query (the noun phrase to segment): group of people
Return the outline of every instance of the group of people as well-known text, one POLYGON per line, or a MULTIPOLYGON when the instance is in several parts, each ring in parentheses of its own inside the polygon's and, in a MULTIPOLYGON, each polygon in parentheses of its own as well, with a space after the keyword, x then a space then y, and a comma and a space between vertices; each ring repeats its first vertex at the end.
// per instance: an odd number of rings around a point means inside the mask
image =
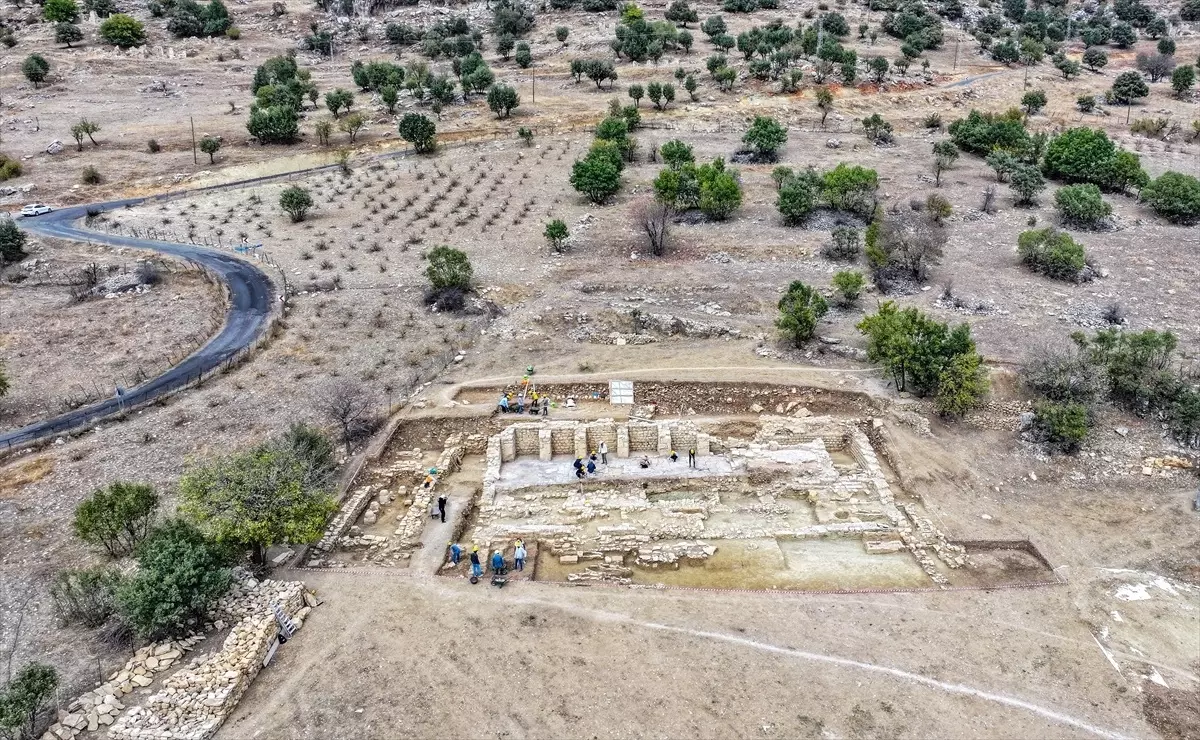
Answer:
POLYGON ((595 475, 597 472, 597 461, 604 465, 608 464, 607 456, 608 452, 608 448, 605 441, 601 441, 597 449, 591 452, 586 463, 583 458, 576 458, 573 465, 577 479, 582 479, 590 475, 595 475))
MULTIPOLYGON (((522 539, 516 539, 514 547, 513 568, 517 571, 523 571, 527 555, 527 549, 522 539)), ((484 574, 479 545, 473 544, 469 556, 472 576, 479 578, 484 574)), ((495 550, 490 559, 490 566, 493 573, 502 574, 507 572, 507 564, 502 550, 495 550)), ((462 546, 456 542, 449 542, 450 561, 455 567, 461 562, 463 551, 462 546)))
POLYGON ((532 391, 527 395, 523 393, 515 395, 510 392, 502 394, 498 402, 498 408, 501 413, 513 413, 524 414, 527 410, 530 415, 548 416, 550 400, 548 396, 532 391))

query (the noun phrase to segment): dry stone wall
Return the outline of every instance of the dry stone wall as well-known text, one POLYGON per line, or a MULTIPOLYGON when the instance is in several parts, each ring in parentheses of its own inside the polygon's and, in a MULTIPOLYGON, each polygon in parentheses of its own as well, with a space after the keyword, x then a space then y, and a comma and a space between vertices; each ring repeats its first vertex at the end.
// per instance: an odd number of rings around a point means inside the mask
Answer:
POLYGON ((121 715, 134 690, 152 685, 155 675, 178 665, 204 636, 195 635, 176 641, 153 644, 140 648, 121 670, 115 672, 99 687, 76 698, 43 736, 43 740, 70 740, 83 732, 108 728, 107 736, 115 740, 206 740, 214 735, 260 671, 267 652, 279 631, 273 607, 278 604, 299 629, 314 602, 301 583, 245 578, 236 582, 216 606, 217 625, 228 619, 234 624, 220 651, 205 660, 195 659, 166 679, 159 691, 121 715))

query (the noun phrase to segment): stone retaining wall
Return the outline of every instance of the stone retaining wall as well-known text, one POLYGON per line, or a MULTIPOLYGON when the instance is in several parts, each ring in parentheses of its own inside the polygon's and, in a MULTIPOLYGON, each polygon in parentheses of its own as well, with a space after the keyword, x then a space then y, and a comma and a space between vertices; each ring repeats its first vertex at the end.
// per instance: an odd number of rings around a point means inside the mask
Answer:
POLYGON ((83 731, 95 731, 109 725, 107 736, 115 740, 206 740, 214 735, 262 668, 265 655, 279 630, 272 606, 278 603, 300 628, 310 609, 303 583, 247 579, 234 584, 214 610, 218 616, 235 622, 220 651, 202 661, 196 659, 166 679, 159 691, 148 698, 144 705, 131 707, 124 716, 117 715, 125 706, 117 697, 131 693, 137 688, 151 685, 154 674, 172 667, 204 637, 197 634, 179 641, 148 645, 138 650, 133 659, 98 688, 77 698, 43 736, 43 740, 70 740, 83 731))

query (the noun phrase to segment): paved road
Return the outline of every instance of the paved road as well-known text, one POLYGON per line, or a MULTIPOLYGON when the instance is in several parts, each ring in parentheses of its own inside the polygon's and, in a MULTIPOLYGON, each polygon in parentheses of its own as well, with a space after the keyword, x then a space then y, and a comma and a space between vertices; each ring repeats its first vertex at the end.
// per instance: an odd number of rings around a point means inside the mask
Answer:
POLYGON ((18 429, 0 433, 0 448, 27 443, 103 417, 126 407, 141 404, 185 385, 201 374, 207 374, 255 342, 265 327, 274 299, 273 286, 268 276, 255 266, 230 254, 203 247, 163 242, 92 231, 81 227, 78 223, 89 209, 109 210, 140 203, 144 199, 128 199, 95 205, 70 207, 34 218, 17 220, 21 228, 43 236, 151 250, 200 264, 219 277, 229 289, 230 305, 222 331, 202 347, 161 375, 125 392, 122 398, 113 397, 18 429))

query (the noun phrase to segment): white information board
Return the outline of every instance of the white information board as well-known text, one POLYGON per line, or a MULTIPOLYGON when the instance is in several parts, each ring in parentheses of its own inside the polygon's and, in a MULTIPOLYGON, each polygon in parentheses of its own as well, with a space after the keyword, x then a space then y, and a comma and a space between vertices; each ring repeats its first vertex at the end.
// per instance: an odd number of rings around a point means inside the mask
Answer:
POLYGON ((634 402, 634 386, 633 381, 613 380, 610 383, 610 403, 614 405, 620 404, 627 405, 632 405, 634 402))

